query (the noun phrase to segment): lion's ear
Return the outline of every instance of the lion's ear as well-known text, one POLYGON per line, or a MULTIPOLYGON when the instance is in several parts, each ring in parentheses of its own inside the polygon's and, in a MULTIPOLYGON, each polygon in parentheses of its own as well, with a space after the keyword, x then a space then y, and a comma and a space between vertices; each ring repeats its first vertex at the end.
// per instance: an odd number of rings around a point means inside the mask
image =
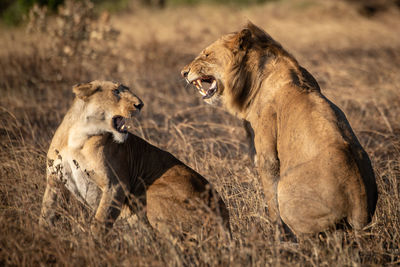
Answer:
POLYGON ((248 28, 244 28, 239 32, 237 37, 238 49, 241 50, 245 50, 249 48, 251 41, 251 32, 248 28))
POLYGON ((72 89, 74 93, 76 96, 77 97, 83 100, 85 100, 95 92, 98 88, 98 86, 92 83, 83 83, 85 84, 80 84, 74 85, 72 89))

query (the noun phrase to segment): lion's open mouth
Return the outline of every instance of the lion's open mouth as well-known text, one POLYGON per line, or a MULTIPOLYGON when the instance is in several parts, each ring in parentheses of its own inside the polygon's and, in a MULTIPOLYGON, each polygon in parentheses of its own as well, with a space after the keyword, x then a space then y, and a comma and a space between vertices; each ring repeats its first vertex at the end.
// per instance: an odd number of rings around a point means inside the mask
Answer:
POLYGON ((216 92, 218 88, 216 79, 214 77, 210 76, 203 76, 191 82, 191 83, 196 86, 200 93, 203 97, 201 98, 206 99, 211 98, 216 92))
POLYGON ((120 133, 127 133, 130 126, 126 125, 127 119, 121 116, 114 116, 112 119, 112 124, 115 130, 116 130, 120 133))

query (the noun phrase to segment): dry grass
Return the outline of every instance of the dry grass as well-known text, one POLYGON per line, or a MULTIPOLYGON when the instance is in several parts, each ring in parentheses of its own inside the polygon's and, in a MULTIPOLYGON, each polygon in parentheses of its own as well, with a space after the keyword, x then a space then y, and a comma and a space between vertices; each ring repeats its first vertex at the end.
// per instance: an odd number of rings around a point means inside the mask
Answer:
MULTIPOLYGON (((88 41, 73 54, 63 53, 62 35, 27 34, 22 30, 0 30, 0 265, 143 265, 147 266, 182 265, 256 265, 358 266, 365 265, 398 265, 400 260, 400 53, 399 14, 392 10, 369 19, 360 16, 351 8, 339 1, 284 1, 260 6, 240 9, 214 6, 184 7, 162 10, 134 10, 111 17, 111 23, 120 33, 117 40, 104 38, 88 41), (247 154, 248 148, 240 121, 223 111, 203 104, 195 90, 186 87, 179 75, 179 70, 205 46, 222 34, 236 30, 248 19, 264 28, 298 58, 301 64, 317 78, 325 94, 344 110, 361 142, 371 157, 376 173, 380 196, 375 217, 369 228, 356 239, 352 233, 341 230, 327 232, 324 238, 311 238, 300 244, 282 241, 264 213, 264 203, 256 173, 247 154), (117 224, 105 242, 94 243, 89 233, 89 224, 92 216, 72 199, 59 225, 51 233, 38 228, 38 220, 45 183, 45 156, 51 138, 72 100, 71 85, 95 79, 118 80, 130 86, 145 101, 145 107, 134 131, 138 135, 172 153, 209 179, 221 193, 230 208, 234 239, 199 243, 195 246, 160 237, 139 221, 136 228, 127 230, 131 240, 125 240, 127 231, 117 224)), ((99 28, 84 28, 90 33, 99 28)))

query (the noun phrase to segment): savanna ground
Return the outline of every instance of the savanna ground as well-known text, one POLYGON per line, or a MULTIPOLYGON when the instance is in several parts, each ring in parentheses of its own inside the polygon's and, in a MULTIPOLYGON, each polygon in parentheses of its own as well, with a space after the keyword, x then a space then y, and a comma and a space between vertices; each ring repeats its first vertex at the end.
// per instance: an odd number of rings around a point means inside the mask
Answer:
POLYGON ((204 5, 198 6, 174 6, 161 10, 143 9, 136 6, 119 13, 112 13, 109 23, 104 15, 98 20, 91 16, 91 8, 72 5, 55 18, 45 21, 39 17, 27 33, 27 26, 15 29, 1 28, 0 41, 0 265, 138 265, 153 266, 210 265, 257 266, 272 265, 341 266, 400 265, 400 115, 400 13, 392 8, 371 17, 361 16, 352 5, 339 1, 278 1, 250 7, 204 5), (279 41, 315 76, 325 94, 345 112, 360 141, 372 159, 379 190, 378 206, 372 224, 356 238, 350 231, 337 230, 297 243, 282 240, 266 216, 263 198, 255 169, 248 155, 248 148, 241 122, 221 109, 204 104, 195 90, 185 84, 179 72, 199 51, 222 34, 238 30, 248 20, 259 25, 279 41), (233 240, 213 239, 196 244, 181 242, 159 236, 139 220, 136 228, 127 229, 117 224, 104 242, 94 242, 88 229, 93 215, 71 198, 58 226, 50 232, 39 228, 38 221, 45 184, 45 167, 46 153, 53 134, 73 99, 71 85, 96 79, 122 81, 141 97, 145 104, 141 117, 136 120, 133 132, 151 143, 169 151, 210 180, 220 192, 230 208, 233 240))

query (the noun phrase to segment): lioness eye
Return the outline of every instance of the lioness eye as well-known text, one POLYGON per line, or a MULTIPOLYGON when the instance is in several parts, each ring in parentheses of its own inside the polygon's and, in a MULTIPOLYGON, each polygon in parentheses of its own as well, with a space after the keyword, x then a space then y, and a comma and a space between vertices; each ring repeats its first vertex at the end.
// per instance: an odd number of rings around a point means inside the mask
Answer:
POLYGON ((120 90, 119 89, 115 89, 112 91, 115 96, 119 99, 120 98, 119 93, 120 95, 120 90))

